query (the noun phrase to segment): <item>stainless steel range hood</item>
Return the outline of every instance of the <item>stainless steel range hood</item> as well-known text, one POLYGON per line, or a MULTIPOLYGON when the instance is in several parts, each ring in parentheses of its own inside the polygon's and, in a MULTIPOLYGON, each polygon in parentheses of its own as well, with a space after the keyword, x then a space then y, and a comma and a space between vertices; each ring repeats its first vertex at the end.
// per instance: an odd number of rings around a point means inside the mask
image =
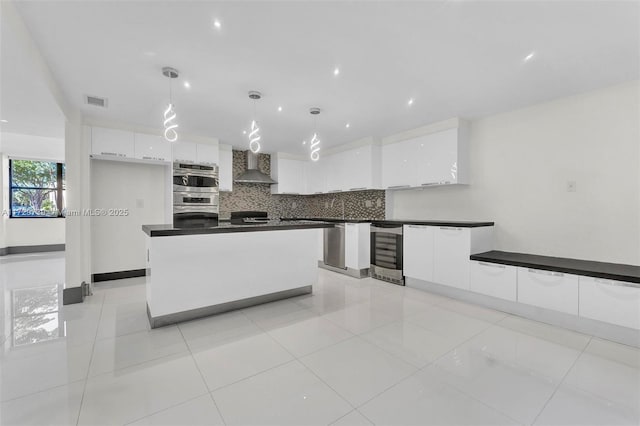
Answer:
POLYGON ((245 151, 246 159, 247 170, 237 177, 235 180, 236 183, 243 183, 266 184, 276 184, 277 182, 272 179, 267 175, 258 170, 258 156, 249 150, 245 151))

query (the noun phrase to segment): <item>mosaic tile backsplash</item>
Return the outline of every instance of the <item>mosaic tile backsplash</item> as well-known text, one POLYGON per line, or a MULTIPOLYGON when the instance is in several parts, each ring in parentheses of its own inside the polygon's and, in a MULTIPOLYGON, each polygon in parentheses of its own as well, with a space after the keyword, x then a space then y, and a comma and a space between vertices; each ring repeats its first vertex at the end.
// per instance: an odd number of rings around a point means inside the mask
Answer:
MULTIPOLYGON (((220 219, 228 219, 233 211, 253 210, 262 211, 267 211, 270 217, 275 218, 288 217, 311 218, 319 217, 336 218, 343 218, 352 219, 365 219, 380 220, 385 218, 385 190, 369 190, 326 194, 306 195, 272 195, 270 185, 237 183, 233 182, 233 192, 220 192, 220 219)), ((245 151, 233 151, 233 173, 234 179, 246 169, 245 151)), ((270 154, 258 154, 258 169, 270 176, 270 154)))

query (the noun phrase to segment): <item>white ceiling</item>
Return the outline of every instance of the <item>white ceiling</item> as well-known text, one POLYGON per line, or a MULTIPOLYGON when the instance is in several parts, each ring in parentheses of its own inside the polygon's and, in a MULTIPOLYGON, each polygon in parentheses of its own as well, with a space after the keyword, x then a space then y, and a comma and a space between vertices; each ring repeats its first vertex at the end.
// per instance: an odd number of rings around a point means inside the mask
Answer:
POLYGON ((5 133, 15 133, 60 138, 64 137, 64 116, 58 106, 32 60, 22 40, 13 33, 12 23, 8 21, 7 14, 1 14, 0 37, 0 119, 8 121, 0 123, 0 132, 5 133))
POLYGON ((179 87, 174 86, 174 99, 181 132, 214 137, 242 149, 248 145, 241 131, 249 126, 253 108, 246 91, 259 89, 265 97, 256 104, 265 151, 306 152, 301 142, 313 131, 309 107, 318 106, 323 109, 317 123, 325 148, 368 136, 380 137, 455 116, 473 118, 639 78, 640 12, 639 2, 589 1, 472 2, 452 1, 396 2, 295 2, 247 1, 207 2, 52 1, 17 3, 18 8, 68 98, 90 118, 161 128, 162 107, 168 102, 168 79, 161 75, 161 67, 167 65, 180 69, 179 87), (83 94, 108 97, 110 107, 106 110, 83 106, 83 94), (523 58, 534 50, 535 56, 526 63, 523 58), (213 26, 214 18, 222 22, 219 30, 213 26), (186 79, 191 83, 191 90, 181 86, 186 79), (336 78, 332 72, 337 65, 341 72, 336 78), (412 107, 407 105, 408 98, 416 98, 412 107))

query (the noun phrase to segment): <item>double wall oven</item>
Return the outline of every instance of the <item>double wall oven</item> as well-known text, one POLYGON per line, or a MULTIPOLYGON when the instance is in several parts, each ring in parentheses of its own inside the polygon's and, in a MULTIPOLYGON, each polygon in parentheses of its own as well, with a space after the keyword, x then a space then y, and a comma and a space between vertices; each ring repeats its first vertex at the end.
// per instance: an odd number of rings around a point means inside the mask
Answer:
POLYGON ((403 266, 403 228, 401 224, 373 223, 370 228, 371 250, 370 254, 371 258, 370 273, 372 277, 399 285, 404 285, 403 266))
POLYGON ((173 221, 174 227, 204 227, 217 226, 219 211, 219 173, 217 165, 206 165, 187 163, 174 163, 173 168, 173 221))

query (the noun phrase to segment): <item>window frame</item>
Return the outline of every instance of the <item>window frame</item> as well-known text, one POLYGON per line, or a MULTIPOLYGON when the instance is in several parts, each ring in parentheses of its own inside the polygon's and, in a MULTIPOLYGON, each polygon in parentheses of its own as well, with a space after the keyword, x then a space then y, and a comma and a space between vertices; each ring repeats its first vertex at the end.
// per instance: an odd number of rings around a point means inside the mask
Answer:
POLYGON ((9 219, 52 219, 65 218, 64 209, 58 208, 58 214, 55 216, 14 216, 13 209, 13 202, 14 190, 55 190, 56 206, 62 206, 64 198, 63 195, 65 189, 64 186, 64 174, 65 163, 57 160, 53 160, 26 158, 19 158, 11 157, 9 160, 8 180, 9 196, 9 219), (12 171, 13 167, 13 161, 26 161, 37 162, 56 163, 56 188, 50 188, 28 187, 20 186, 14 186, 13 181, 13 175, 12 171))

